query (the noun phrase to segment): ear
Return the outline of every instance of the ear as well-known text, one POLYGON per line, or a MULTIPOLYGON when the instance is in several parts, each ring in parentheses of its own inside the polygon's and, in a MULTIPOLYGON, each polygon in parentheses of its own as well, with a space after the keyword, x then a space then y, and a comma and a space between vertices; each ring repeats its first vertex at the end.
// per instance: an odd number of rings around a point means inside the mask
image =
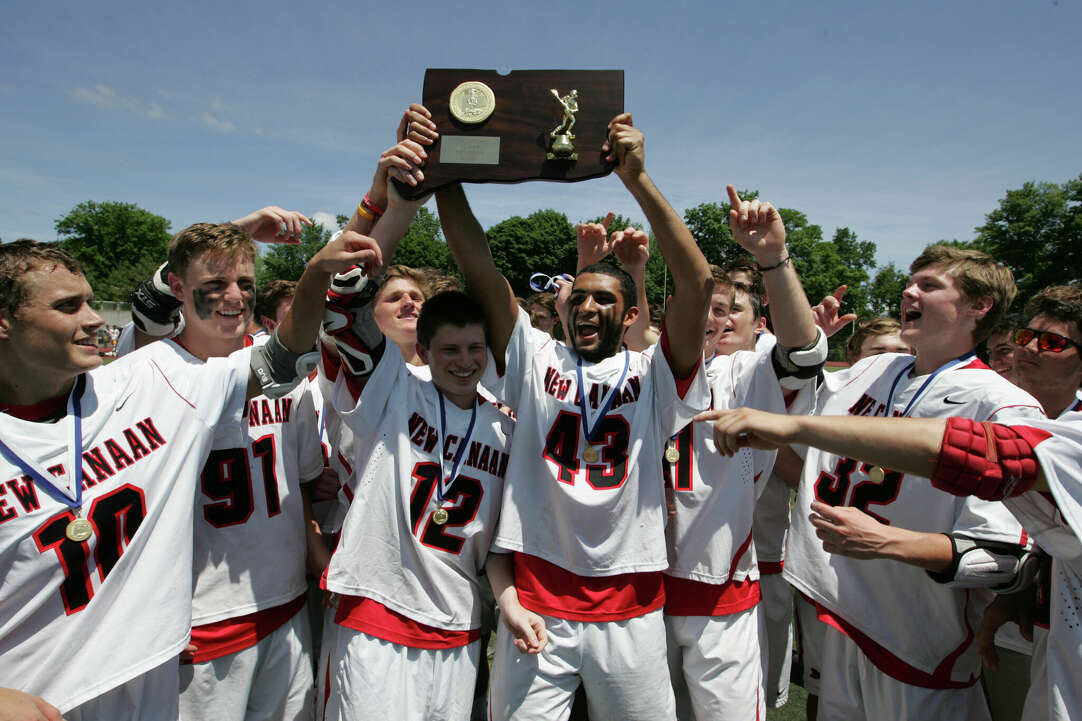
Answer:
POLYGON ((0 340, 6 340, 10 339, 10 332, 13 324, 13 320, 7 311, 0 311, 0 340))
POLYGON ((760 316, 754 328, 754 331, 756 335, 760 334, 766 331, 767 325, 767 320, 765 316, 760 316))
POLYGON ((268 333, 273 333, 277 324, 276 320, 267 316, 262 316, 256 321, 266 329, 268 333))
POLYGON ((624 317, 622 323, 625 328, 629 327, 635 323, 639 315, 639 309, 637 306, 633 306, 625 311, 624 317))
POLYGON ((978 321, 984 317, 992 309, 994 302, 991 296, 985 296, 973 301, 967 314, 973 317, 978 321))
POLYGON ((177 299, 182 301, 185 299, 184 290, 184 284, 181 278, 174 273, 170 271, 167 276, 167 280, 169 287, 173 294, 177 299))
POLYGON ((424 347, 421 343, 417 342, 415 345, 415 348, 418 355, 426 366, 430 364, 430 354, 428 349, 424 347))

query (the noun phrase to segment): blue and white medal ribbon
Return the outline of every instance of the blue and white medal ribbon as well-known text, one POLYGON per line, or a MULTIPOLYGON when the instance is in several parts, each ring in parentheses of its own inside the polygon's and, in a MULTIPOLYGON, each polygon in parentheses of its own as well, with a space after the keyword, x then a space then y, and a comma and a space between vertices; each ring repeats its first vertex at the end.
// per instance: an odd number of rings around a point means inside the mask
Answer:
POLYGON ((69 522, 64 533, 70 541, 79 542, 87 540, 93 532, 93 525, 81 516, 83 489, 83 468, 81 460, 82 447, 81 418, 81 396, 85 388, 85 375, 80 375, 68 399, 67 413, 73 422, 73 437, 71 447, 70 473, 74 481, 73 488, 74 498, 70 497, 50 480, 51 474, 32 460, 23 458, 0 439, 0 452, 32 479, 35 484, 51 498, 72 508, 75 512, 75 518, 69 522))
POLYGON ((440 471, 437 477, 437 483, 436 487, 438 508, 432 513, 432 520, 439 525, 445 524, 449 518, 448 511, 442 506, 445 499, 444 490, 449 490, 457 476, 465 449, 469 444, 476 418, 478 405, 475 397, 473 402, 469 424, 465 436, 460 439, 452 463, 451 472, 445 485, 443 479, 443 467, 446 438, 446 419, 445 402, 442 392, 437 388, 436 390, 439 402, 440 414, 440 438, 439 442, 440 462, 440 471))
MULTIPOLYGON (((976 355, 975 351, 970 351, 944 364, 934 371, 922 384, 907 404, 900 417, 908 417, 916 406, 918 401, 931 386, 937 377, 971 361, 976 355)), ((893 417, 894 399, 897 388, 902 378, 909 374, 916 363, 915 359, 901 370, 892 383, 888 396, 886 407, 887 418, 893 417)), ((886 477, 886 470, 880 466, 874 466, 868 472, 869 480, 875 483, 882 483, 886 477)))
POLYGON ((577 375, 580 416, 580 420, 586 444, 583 454, 583 459, 589 463, 596 463, 600 457, 598 450, 592 445, 601 423, 608 413, 617 394, 621 391, 628 371, 630 359, 629 351, 624 349, 624 366, 617 384, 611 388, 608 394, 602 402, 599 411, 592 424, 588 423, 586 398, 587 394, 583 379, 581 356, 577 361, 576 371, 577 375))

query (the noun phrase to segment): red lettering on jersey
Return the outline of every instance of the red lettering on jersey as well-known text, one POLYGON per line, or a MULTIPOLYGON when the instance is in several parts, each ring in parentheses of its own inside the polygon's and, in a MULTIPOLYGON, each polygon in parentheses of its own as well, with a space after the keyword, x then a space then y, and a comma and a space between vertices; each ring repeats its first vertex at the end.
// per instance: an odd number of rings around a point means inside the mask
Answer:
POLYGON ((498 468, 495 474, 499 478, 503 479, 505 476, 509 461, 509 454, 503 452, 499 452, 500 458, 498 468))
POLYGON ((281 399, 282 417, 282 422, 284 423, 289 422, 293 398, 289 397, 281 399))
POLYGON ((94 473, 96 482, 102 482, 115 474, 115 473, 103 456, 100 448, 95 447, 82 454, 84 461, 94 473))
POLYGON ((6 501, 3 497, 7 492, 6 487, 2 484, 0 484, 0 525, 16 516, 16 512, 14 508, 9 508, 6 501))
POLYGON ((128 428, 123 431, 124 436, 135 460, 138 460, 150 452, 142 442, 138 438, 132 429, 128 428))
POLYGON ((480 455, 481 448, 483 444, 478 441, 472 441, 466 461, 466 465, 476 468, 478 467, 478 459, 480 455))
POLYGON ((247 410, 247 415, 249 419, 249 426, 252 427, 259 425, 259 413, 257 400, 252 399, 247 410))
POLYGON ((865 416, 870 415, 879 415, 879 413, 873 412, 877 402, 865 392, 848 410, 849 415, 865 416))
POLYGON ((283 420, 281 403, 281 399, 275 399, 274 420, 277 423, 282 423, 283 420))
POLYGON ((487 470, 489 463, 491 448, 485 445, 478 463, 477 468, 483 470, 487 470))
POLYGON ((457 449, 460 438, 455 435, 448 435, 445 441, 443 456, 446 461, 453 461, 454 457, 454 449, 457 449))
POLYGON ((151 450, 155 450, 160 446, 166 444, 166 441, 156 428, 152 419, 148 417, 142 421, 137 423, 137 427, 144 437, 151 450))
POLYGON ((40 506, 36 492, 36 488, 29 476, 22 476, 21 478, 9 480, 7 486, 15 496, 26 513, 38 510, 40 506))
POLYGON ((262 411, 262 417, 261 422, 265 424, 273 422, 273 417, 268 400, 264 399, 261 403, 262 411))
POLYGON ((115 467, 118 471, 127 466, 132 465, 133 461, 113 439, 107 439, 105 442, 105 448, 109 451, 115 467))

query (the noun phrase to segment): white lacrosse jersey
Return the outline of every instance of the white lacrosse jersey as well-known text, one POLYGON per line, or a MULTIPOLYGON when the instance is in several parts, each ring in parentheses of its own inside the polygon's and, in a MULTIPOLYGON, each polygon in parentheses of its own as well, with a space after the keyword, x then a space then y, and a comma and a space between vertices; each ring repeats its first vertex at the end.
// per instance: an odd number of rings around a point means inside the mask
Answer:
MULTIPOLYGON (((176 657, 188 642, 191 615, 193 510, 197 481, 219 424, 240 424, 249 374, 250 349, 203 364, 182 356, 173 344, 155 343, 84 376, 81 464, 83 469, 83 516, 92 522, 95 531, 86 542, 70 541, 64 533, 73 511, 44 493, 5 455, 0 455, 0 647, 0 685, 36 694, 66 712, 176 657)), ((0 437, 15 452, 49 470, 69 496, 73 495, 73 418, 69 415, 55 423, 32 423, 0 413, 0 437)))
POLYGON ((1004 501, 1041 548, 1052 555, 1051 602, 1047 654, 1048 689, 1030 688, 1030 694, 1043 693, 1048 695, 1041 707, 1047 707, 1049 720, 1060 721, 1077 718, 1082 709, 1082 625, 1082 489, 1082 413, 1074 412, 1061 415, 1057 421, 1029 421, 1015 423, 1037 429, 1037 434, 1030 437, 1050 489, 1050 494, 1032 491, 1004 501))
POLYGON ((520 311, 506 351, 505 373, 488 389, 516 413, 517 423, 507 487, 495 543, 500 549, 533 555, 581 576, 602 576, 664 570, 668 565, 664 532, 665 515, 662 464, 663 440, 674 434, 709 404, 709 390, 701 363, 687 383, 682 397, 664 354, 628 352, 627 376, 619 383, 625 364, 625 351, 596 363, 582 362, 585 389, 578 388, 575 351, 531 327, 527 313, 520 311), (599 455, 595 462, 586 461, 583 454, 587 446, 578 399, 581 390, 585 395, 589 424, 599 423, 594 443, 599 455), (610 391, 614 392, 611 408, 599 422, 601 404, 610 391))
MULTIPOLYGON (((212 449, 200 473, 195 515, 193 625, 199 626, 268 609, 293 601, 306 592, 306 533, 300 484, 319 477, 323 467, 318 422, 307 378, 290 393, 276 400, 261 395, 250 400, 246 414, 238 424, 221 424, 216 431, 212 449)), ((172 340, 165 340, 192 364, 202 362, 172 340)), ((269 335, 255 339, 256 346, 268 341, 269 335)))
POLYGON ((473 430, 467 438, 471 412, 445 399, 446 429, 442 435, 438 389, 432 382, 422 380, 409 370, 397 350, 390 343, 357 399, 341 373, 332 388, 324 387, 324 395, 353 433, 353 496, 324 582, 328 591, 369 598, 418 623, 449 631, 469 631, 480 627, 481 609, 478 575, 485 563, 500 510, 513 422, 490 404, 478 399, 473 430), (454 458, 460 446, 463 450, 457 477, 448 485, 454 458), (442 507, 446 512, 446 522, 438 523, 433 512, 442 507))
MULTIPOLYGON (((978 589, 962 589, 935 582, 921 567, 886 559, 862 560, 825 552, 809 519, 811 501, 858 508, 884 523, 920 532, 953 533, 1002 542, 1025 544, 1024 531, 1001 503, 956 497, 934 488, 926 478, 910 477, 888 469, 882 484, 869 480, 871 465, 810 448, 792 515, 784 575, 789 582, 828 611, 833 623, 850 636, 884 673, 908 683, 935 689, 970 686, 981 674, 975 635, 991 593, 978 589)), ((920 390, 924 388, 910 408, 910 417, 960 417, 1005 422, 1044 417, 1037 401, 975 359, 935 375, 910 377, 913 355, 885 354, 864 359, 848 369, 826 374, 818 396, 819 415, 901 415, 920 390), (892 408, 887 401, 896 382, 892 408)))
MULTIPOLYGON (((732 458, 718 453, 714 443, 712 423, 693 423, 684 427, 670 443, 674 443, 679 453, 679 461, 666 464, 666 477, 674 489, 675 515, 670 517, 666 528, 669 556, 667 575, 713 584, 759 579, 756 552, 752 539, 752 521, 756 502, 772 472, 776 452, 742 448, 732 458)), ((711 391, 711 409, 749 407, 776 413, 785 413, 785 403, 769 352, 741 351, 730 355, 713 357, 705 371, 711 391)))

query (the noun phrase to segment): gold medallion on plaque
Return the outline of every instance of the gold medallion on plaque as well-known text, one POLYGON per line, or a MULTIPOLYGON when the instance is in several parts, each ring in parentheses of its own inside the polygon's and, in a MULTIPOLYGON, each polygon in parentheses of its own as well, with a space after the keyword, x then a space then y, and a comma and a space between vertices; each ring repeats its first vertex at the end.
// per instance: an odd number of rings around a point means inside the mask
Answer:
POLYGON ((458 121, 468 124, 476 124, 487 120, 495 110, 495 96, 492 90, 484 83, 477 81, 468 81, 460 84, 450 93, 449 108, 452 116, 458 121))
POLYGON ((664 453, 665 460, 670 463, 677 463, 680 459, 680 453, 674 444, 669 444, 664 453))
POLYGON ((595 447, 591 446, 587 446, 583 453, 583 459, 589 463, 595 463, 600 459, 600 455, 598 451, 595 447))
POLYGON ((873 466, 868 473, 869 480, 873 483, 880 484, 884 482, 886 473, 884 468, 880 466, 873 466))
POLYGON ((65 534, 68 539, 74 542, 81 542, 85 541, 92 535, 93 527, 90 521, 80 517, 78 517, 69 522, 65 529, 65 534))
POLYGON ((432 515, 432 520, 438 525, 444 525, 449 519, 449 513, 442 507, 435 510, 432 515))

